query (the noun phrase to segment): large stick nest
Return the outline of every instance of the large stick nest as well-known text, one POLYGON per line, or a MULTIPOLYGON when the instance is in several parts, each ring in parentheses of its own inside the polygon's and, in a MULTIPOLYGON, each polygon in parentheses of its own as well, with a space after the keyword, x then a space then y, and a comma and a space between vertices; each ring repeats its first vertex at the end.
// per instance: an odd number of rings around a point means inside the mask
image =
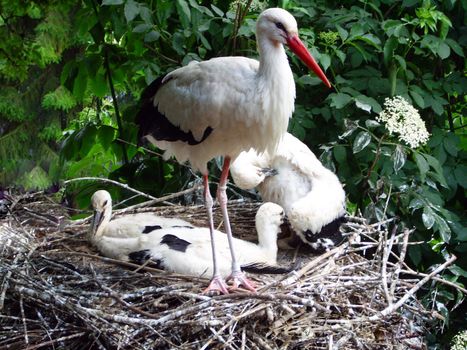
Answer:
MULTIPOLYGON (((325 254, 314 256, 306 252, 286 251, 279 252, 279 263, 285 265, 296 263, 298 268, 286 276, 250 275, 259 287, 257 294, 241 293, 211 297, 200 294, 209 281, 202 279, 166 273, 146 266, 139 266, 104 258, 84 239, 89 220, 70 221, 64 208, 43 194, 23 196, 0 223, 0 349, 50 348, 59 349, 196 349, 219 348, 238 349, 424 349, 423 336, 426 323, 431 316, 416 299, 415 292, 444 267, 422 278, 403 263, 410 231, 387 233, 384 223, 368 224, 363 218, 351 217, 343 228, 349 241, 325 254), (365 258, 361 252, 373 250, 372 258, 365 258)), ((237 201, 228 207, 234 232, 242 238, 255 240, 254 217, 259 204, 237 201)), ((180 217, 197 225, 205 225, 204 207, 177 205, 143 209, 163 215, 180 217)), ((215 220, 220 223, 219 209, 215 220)))

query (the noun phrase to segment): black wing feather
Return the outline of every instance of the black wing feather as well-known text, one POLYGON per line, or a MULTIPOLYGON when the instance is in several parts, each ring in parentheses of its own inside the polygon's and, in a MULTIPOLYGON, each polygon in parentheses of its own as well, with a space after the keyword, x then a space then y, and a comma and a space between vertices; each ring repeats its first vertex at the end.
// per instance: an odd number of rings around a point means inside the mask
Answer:
POLYGON ((178 141, 186 142, 190 145, 196 145, 202 142, 211 134, 213 130, 211 127, 207 127, 204 132, 201 140, 196 140, 191 131, 186 132, 180 129, 180 127, 171 123, 164 114, 160 113, 153 101, 156 94, 161 87, 171 79, 169 79, 163 83, 164 75, 155 80, 142 92, 140 102, 140 109, 136 116, 135 121, 139 127, 138 136, 138 142, 141 142, 146 136, 150 135, 156 139, 156 140, 173 142, 178 141))

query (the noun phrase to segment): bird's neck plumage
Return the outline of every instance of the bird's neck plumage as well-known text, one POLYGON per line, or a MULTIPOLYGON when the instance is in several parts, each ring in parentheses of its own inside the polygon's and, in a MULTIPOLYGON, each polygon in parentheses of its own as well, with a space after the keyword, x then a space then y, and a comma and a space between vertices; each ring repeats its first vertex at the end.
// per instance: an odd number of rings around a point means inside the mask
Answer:
MULTIPOLYGON (((268 137, 275 140, 278 143, 287 129, 289 119, 292 115, 294 109, 295 91, 295 86, 294 81, 285 50, 282 44, 277 42, 273 42, 269 39, 264 37, 259 37, 257 42, 260 59, 257 82, 257 90, 261 99, 264 115, 272 121, 267 127, 271 130, 266 130, 268 137)), ((271 149, 267 150, 273 154, 277 144, 271 149)))
POLYGON ((256 229, 258 233, 258 239, 259 243, 258 244, 262 249, 264 254, 272 261, 276 261, 277 255, 277 243, 278 227, 272 223, 270 223, 263 221, 257 221, 256 225, 256 229))

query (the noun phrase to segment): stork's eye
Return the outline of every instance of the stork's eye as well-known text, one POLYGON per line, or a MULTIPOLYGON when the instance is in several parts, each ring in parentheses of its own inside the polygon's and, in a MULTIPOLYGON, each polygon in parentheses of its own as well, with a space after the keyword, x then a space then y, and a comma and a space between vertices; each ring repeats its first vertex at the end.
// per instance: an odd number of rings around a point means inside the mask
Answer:
POLYGON ((277 28, 281 30, 286 31, 284 25, 280 22, 276 22, 275 24, 277 28))
POLYGON ((106 199, 103 204, 103 206, 106 206, 108 202, 106 199))

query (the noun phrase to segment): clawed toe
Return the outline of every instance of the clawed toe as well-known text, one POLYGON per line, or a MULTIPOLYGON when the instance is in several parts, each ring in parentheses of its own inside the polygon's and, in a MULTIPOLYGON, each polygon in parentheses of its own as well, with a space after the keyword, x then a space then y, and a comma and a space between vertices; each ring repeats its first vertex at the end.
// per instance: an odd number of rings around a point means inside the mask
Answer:
POLYGON ((234 291, 240 289, 240 287, 242 287, 252 292, 256 292, 256 286, 253 282, 249 280, 243 272, 239 271, 240 272, 232 272, 232 273, 227 279, 227 281, 232 281, 232 285, 229 288, 230 291, 234 291))
POLYGON ((218 276, 214 276, 211 281, 209 285, 203 292, 203 294, 208 295, 212 295, 229 294, 228 287, 226 283, 222 277, 218 276))

